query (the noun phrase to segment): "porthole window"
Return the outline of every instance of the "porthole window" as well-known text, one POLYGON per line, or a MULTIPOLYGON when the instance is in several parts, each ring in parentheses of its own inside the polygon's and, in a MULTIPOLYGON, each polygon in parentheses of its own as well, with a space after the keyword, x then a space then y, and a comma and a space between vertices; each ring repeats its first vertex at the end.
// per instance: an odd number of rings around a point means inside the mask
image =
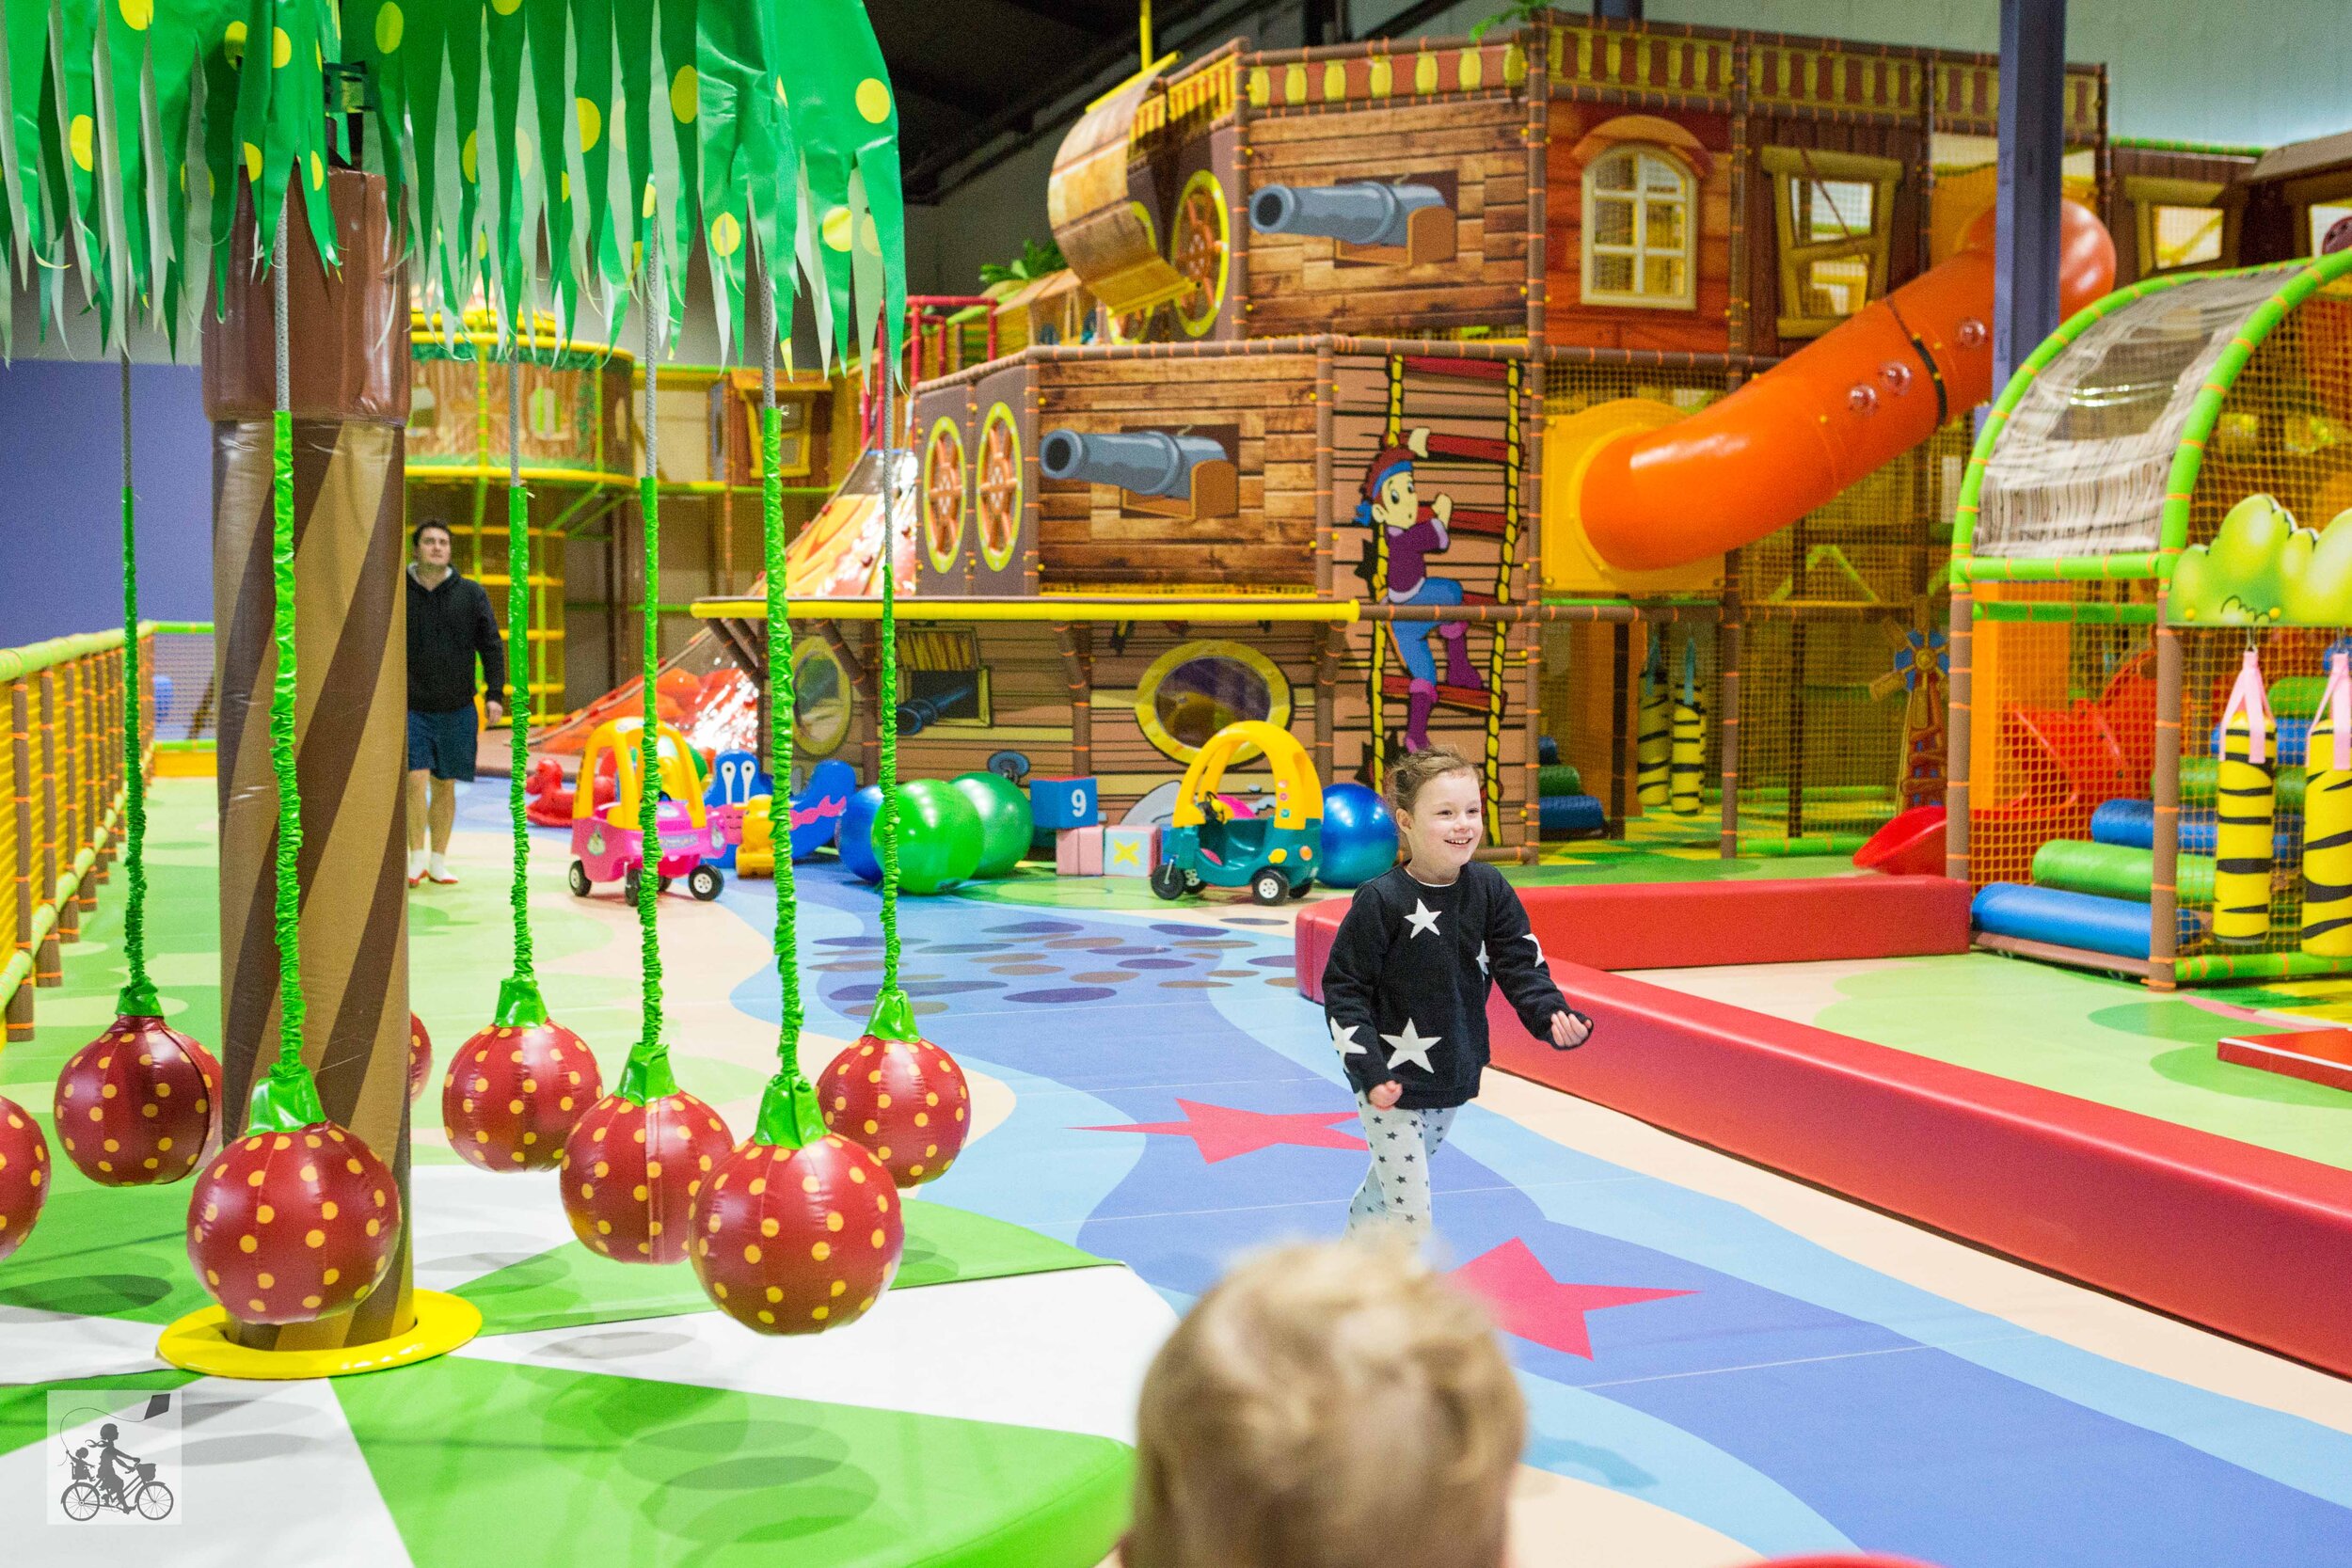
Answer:
MULTIPOLYGON (((1293 708, 1290 682, 1279 667, 1260 651, 1238 642, 1219 640, 1187 642, 1165 653, 1148 670, 1136 692, 1136 712, 1138 724, 1156 748, 1175 761, 1189 764, 1207 741, 1232 723, 1253 719, 1287 728, 1293 708)), ((1245 748, 1236 761, 1259 754, 1255 748, 1245 748)))
POLYGON ((835 753, 848 739, 855 719, 855 689, 835 652, 822 641, 811 638, 799 641, 792 658, 795 723, 794 747, 796 760, 818 760, 835 753))

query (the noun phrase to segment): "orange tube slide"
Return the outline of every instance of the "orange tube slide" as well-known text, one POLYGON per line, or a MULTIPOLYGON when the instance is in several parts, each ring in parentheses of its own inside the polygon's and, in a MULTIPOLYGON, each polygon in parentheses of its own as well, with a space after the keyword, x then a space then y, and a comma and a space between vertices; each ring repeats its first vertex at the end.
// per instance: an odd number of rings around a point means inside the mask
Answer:
MULTIPOLYGON (((1582 522, 1595 551, 1620 570, 1658 570, 1687 564, 1767 537, 1930 436, 1946 420, 1991 396, 1994 267, 1992 212, 1971 224, 1962 252, 1876 302, 1772 370, 1692 417, 1651 430, 1627 432, 1593 454, 1579 498, 1582 522)), ((2061 318, 2108 293, 2114 279, 2115 253, 2109 234, 2090 211, 2070 200, 2062 207, 2059 277, 2061 318)))

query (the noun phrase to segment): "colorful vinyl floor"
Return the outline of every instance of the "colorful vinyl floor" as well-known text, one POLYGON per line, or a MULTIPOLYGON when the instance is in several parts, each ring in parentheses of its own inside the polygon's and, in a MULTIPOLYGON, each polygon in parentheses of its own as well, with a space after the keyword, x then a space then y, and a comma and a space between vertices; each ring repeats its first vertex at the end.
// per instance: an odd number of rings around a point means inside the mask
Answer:
MULTIPOLYGON (((420 1281, 479 1300, 495 1331, 447 1361, 368 1378, 254 1389, 208 1380, 183 1389, 180 1522, 112 1528, 122 1560, 575 1563, 592 1555, 644 1563, 958 1561, 976 1528, 1000 1524, 1037 1564, 1118 1524, 1097 1513, 1118 1492, 1136 1379, 1167 1324, 1237 1254, 1286 1236, 1336 1234, 1366 1156, 1318 1014, 1295 994, 1287 914, 1234 903, 1163 906, 1131 883, 1027 878, 952 899, 906 901, 906 979, 929 1027, 979 1080, 981 1137, 935 1187, 903 1289, 845 1333, 773 1346, 701 1309, 691 1279, 589 1267, 544 1185, 476 1173, 441 1149, 431 1101, 421 1109, 415 1189, 420 1281), (133 1528, 180 1532, 151 1548, 133 1528)), ((1491 1301, 1521 1373, 1534 1421, 1518 1500, 1518 1563, 1691 1568, 1856 1545, 1962 1568, 2352 1561, 2352 1386, 1991 1258, 1551 1092, 1493 1074, 1436 1166, 1445 1261, 1491 1301)), ((0 1268, 1 1513, 9 1562, 99 1561, 91 1528, 47 1523, 59 1472, 54 1422, 147 1409, 153 1326, 188 1299, 172 1194, 100 1193, 65 1175, 36 1243, 0 1268)), ((713 905, 662 904, 679 1077, 742 1127, 773 1044, 769 883, 746 882, 713 905)), ((488 1012, 504 957, 502 798, 483 787, 467 800, 458 885, 412 897, 414 990, 442 1053, 488 1012)), ((616 1068, 633 1022, 631 913, 614 898, 570 899, 553 835, 532 863, 542 970, 554 1008, 616 1068)), ((157 866, 166 984, 199 1034, 215 1017, 207 782, 159 790, 157 866)), ((803 868, 813 1059, 856 1032, 880 971, 876 897, 826 863, 803 868)), ((62 991, 41 992, 41 1037, 0 1058, 0 1093, 41 1106, 56 1065, 109 1011, 113 891, 62 991)), ((1900 1012, 1902 987, 1869 1000, 1900 1012)))

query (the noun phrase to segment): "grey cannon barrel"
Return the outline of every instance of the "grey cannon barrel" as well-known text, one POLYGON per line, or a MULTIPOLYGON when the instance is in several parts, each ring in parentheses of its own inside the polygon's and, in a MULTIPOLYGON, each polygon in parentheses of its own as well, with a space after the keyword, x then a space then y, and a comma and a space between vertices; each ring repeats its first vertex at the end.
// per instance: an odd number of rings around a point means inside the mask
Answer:
POLYGON ((1193 468, 1203 462, 1226 460, 1225 450, 1216 441, 1206 437, 1149 431, 1120 434, 1083 434, 1068 430, 1053 430, 1043 436, 1039 449, 1041 472, 1049 480, 1077 480, 1117 485, 1139 496, 1190 498, 1193 468))
POLYGON ((1439 191, 1424 184, 1352 182, 1327 186, 1268 185, 1258 190, 1250 198, 1249 213, 1252 229, 1261 233, 1323 236, 1359 246, 1401 245, 1406 243, 1410 214, 1421 209, 1444 205, 1439 191))

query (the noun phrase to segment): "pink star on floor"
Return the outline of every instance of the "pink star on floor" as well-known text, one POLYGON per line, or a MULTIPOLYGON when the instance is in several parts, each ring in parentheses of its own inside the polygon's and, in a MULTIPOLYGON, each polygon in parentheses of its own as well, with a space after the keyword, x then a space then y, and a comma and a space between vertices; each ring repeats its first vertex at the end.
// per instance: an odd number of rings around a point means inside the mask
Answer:
POLYGON ((1187 1119, 1179 1121, 1085 1128, 1081 1130, 1188 1136, 1194 1140, 1205 1163, 1216 1163, 1279 1144, 1360 1150, 1366 1146, 1359 1136, 1339 1131, 1332 1123, 1353 1119, 1356 1112, 1270 1114, 1179 1099, 1175 1102, 1187 1119))
POLYGON ((1587 1359, 1593 1359, 1586 1312, 1694 1293, 1687 1291, 1560 1282, 1551 1276, 1522 1240, 1513 1239, 1454 1271, 1450 1277, 1485 1300, 1499 1327, 1520 1338, 1587 1359))

